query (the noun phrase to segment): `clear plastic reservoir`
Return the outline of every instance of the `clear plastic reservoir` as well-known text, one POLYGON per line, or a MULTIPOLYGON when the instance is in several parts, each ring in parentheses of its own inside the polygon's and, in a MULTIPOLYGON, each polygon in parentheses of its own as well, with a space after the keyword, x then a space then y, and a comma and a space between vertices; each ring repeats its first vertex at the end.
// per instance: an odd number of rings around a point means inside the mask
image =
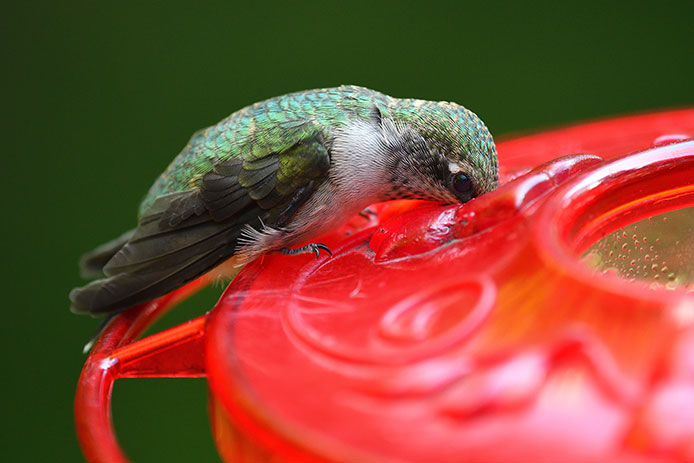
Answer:
POLYGON ((605 274, 613 273, 631 281, 641 280, 649 282, 654 289, 663 287, 670 289, 682 287, 694 292, 694 207, 688 207, 647 218, 614 231, 598 241, 584 254, 584 260, 588 265, 605 274))

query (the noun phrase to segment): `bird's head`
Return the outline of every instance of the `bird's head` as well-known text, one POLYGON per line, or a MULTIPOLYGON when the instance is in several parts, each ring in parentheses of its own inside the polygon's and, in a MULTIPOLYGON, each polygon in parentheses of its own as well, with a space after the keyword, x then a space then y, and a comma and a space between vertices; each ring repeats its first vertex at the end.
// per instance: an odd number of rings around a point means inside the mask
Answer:
POLYGON ((454 103, 424 101, 420 100, 399 100, 400 104, 377 114, 382 132, 383 142, 389 157, 390 187, 390 198, 407 198, 432 200, 447 203, 464 202, 495 189, 498 182, 498 165, 496 149, 492 136, 482 121, 472 112, 454 103))

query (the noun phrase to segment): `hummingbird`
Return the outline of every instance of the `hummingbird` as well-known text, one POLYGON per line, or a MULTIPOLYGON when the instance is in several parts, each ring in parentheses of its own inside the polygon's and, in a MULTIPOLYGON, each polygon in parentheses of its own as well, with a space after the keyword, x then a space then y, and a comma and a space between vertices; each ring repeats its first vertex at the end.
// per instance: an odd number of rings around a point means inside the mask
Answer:
POLYGON ((288 255, 325 252, 332 254, 327 246, 311 240, 344 223, 372 203, 395 199, 419 199, 447 203, 465 202, 496 188, 498 181, 498 164, 495 144, 487 127, 474 113, 455 103, 396 98, 356 85, 297 92, 259 102, 235 112, 217 124, 194 133, 189 142, 154 183, 140 205, 136 228, 86 254, 80 261, 83 276, 100 278, 70 292, 71 311, 110 318, 130 307, 157 298, 233 259, 238 266, 270 251, 288 255))

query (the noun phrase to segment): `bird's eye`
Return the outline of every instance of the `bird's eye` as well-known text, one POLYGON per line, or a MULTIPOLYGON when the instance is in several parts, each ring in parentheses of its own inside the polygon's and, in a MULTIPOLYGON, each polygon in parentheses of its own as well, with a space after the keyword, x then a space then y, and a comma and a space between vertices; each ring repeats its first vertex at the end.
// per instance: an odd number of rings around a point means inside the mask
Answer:
POLYGON ((461 172, 459 172, 452 175, 451 180, 451 186, 453 191, 458 199, 463 202, 469 201, 473 196, 473 184, 471 179, 465 174, 461 172))

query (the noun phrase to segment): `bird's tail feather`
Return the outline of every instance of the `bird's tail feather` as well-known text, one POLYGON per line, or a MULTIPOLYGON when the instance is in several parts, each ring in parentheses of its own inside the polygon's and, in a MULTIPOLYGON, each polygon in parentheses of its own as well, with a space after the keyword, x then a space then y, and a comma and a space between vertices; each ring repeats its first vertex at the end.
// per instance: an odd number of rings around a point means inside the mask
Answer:
POLYGON ((136 231, 103 268, 107 278, 96 280, 82 287, 70 291, 71 310, 76 313, 87 313, 97 316, 119 312, 131 306, 155 299, 195 279, 222 263, 234 254, 242 224, 259 221, 256 211, 250 210, 237 215, 232 221, 217 222, 207 213, 191 217, 173 225, 161 224, 157 226, 150 221, 142 219, 136 231))
POLYGON ((82 352, 83 354, 87 354, 91 349, 101 334, 106 328, 110 323, 120 312, 112 312, 103 319, 93 334, 84 346, 83 345, 82 352))
POLYGON ((107 262, 109 262, 118 251, 128 242, 135 232, 135 228, 124 233, 120 236, 110 241, 99 246, 81 257, 79 264, 80 274, 84 279, 92 279, 104 276, 103 269, 107 262))
POLYGON ((70 294, 72 305, 71 310, 76 313, 89 313, 97 316, 123 310, 131 306, 148 301, 165 294, 191 281, 210 270, 228 258, 230 254, 228 246, 217 244, 201 254, 191 256, 172 266, 159 266, 155 260, 147 266, 132 272, 122 273, 103 279, 94 281, 83 287, 73 289, 70 294))

